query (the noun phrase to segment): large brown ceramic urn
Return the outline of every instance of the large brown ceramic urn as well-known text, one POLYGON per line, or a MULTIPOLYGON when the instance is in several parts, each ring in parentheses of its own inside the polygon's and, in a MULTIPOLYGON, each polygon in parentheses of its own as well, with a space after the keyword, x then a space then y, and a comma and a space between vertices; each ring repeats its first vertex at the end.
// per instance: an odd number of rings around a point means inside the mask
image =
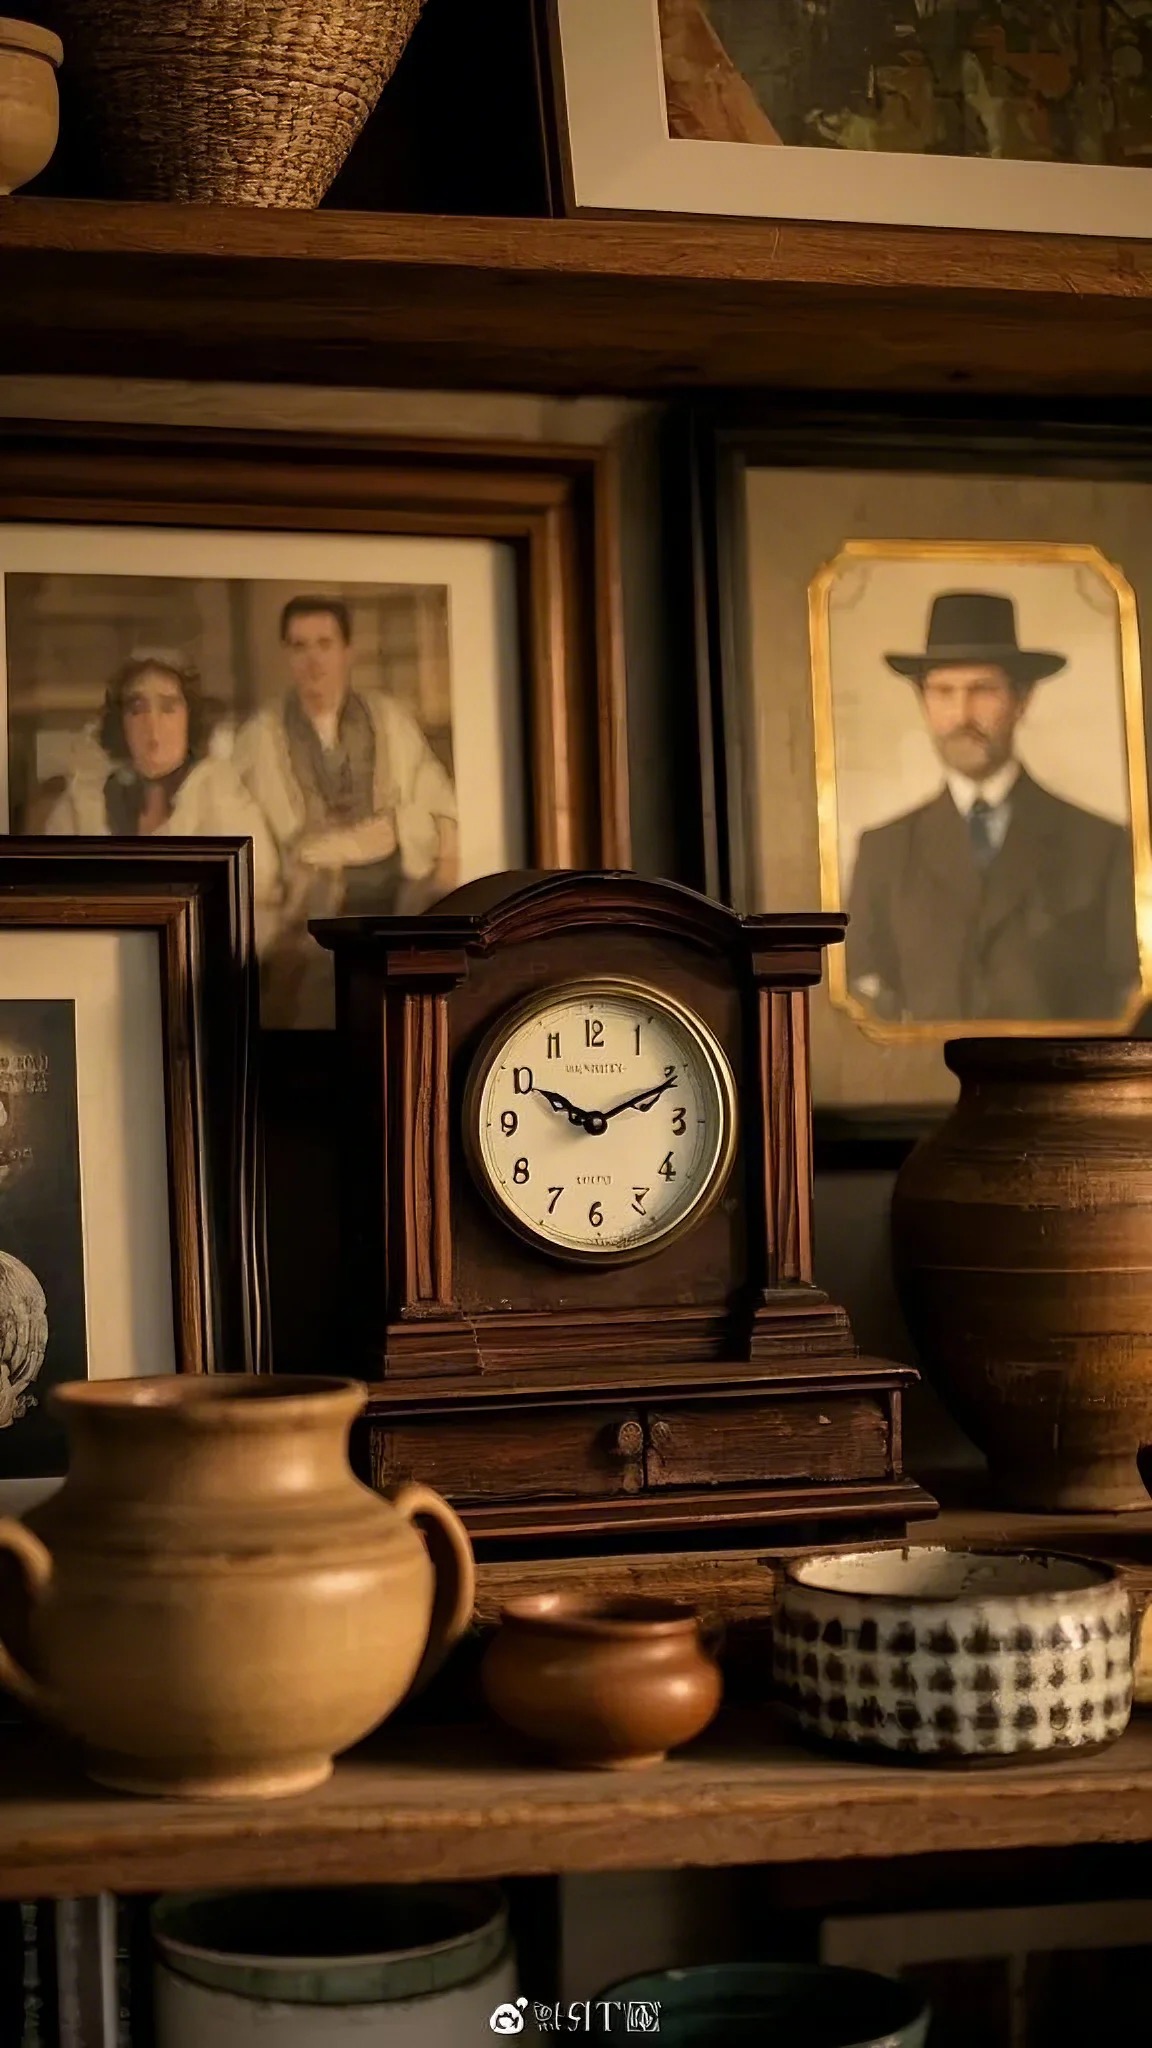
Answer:
POLYGON ((71 1465, 63 1489, 24 1523, 0 1522, 0 1545, 17 1553, 33 1593, 31 1673, 0 1647, 0 1680, 28 1705, 82 1741, 91 1777, 124 1790, 206 1797, 271 1796, 303 1790, 328 1776, 334 1755, 363 1737, 441 1660, 472 1617, 474 1578, 469 1540, 455 1515, 431 1489, 409 1482, 384 1501, 354 1479, 347 1456, 349 1427, 365 1403, 366 1389, 350 1381, 223 1375, 73 1383, 56 1388, 49 1398, 67 1427, 71 1465), (431 1555, 413 1524, 427 1525, 431 1555))
POLYGON ((898 1282, 922 1366, 988 1457, 998 1498, 1005 1505, 1038 1510, 1128 1510, 1149 1504, 1135 1464, 1138 1448, 1152 1437, 1152 1041, 972 1039, 949 1044, 945 1059, 962 1084, 954 1113, 905 1162, 894 1193, 893 1234, 898 1282))

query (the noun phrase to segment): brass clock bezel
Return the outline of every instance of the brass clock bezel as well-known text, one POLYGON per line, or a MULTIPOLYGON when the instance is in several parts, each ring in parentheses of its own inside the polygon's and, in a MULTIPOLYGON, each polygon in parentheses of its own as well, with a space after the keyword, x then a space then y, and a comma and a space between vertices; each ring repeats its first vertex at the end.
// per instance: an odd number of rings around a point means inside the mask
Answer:
POLYGON ((462 1134, 465 1156, 475 1184, 496 1218, 525 1244, 548 1257, 567 1264, 604 1268, 636 1263, 660 1253, 703 1222, 722 1197, 731 1173, 739 1138, 738 1094, 732 1067, 715 1033, 688 1005, 641 979, 594 975, 567 980, 521 1000, 489 1026, 472 1058, 462 1104, 462 1134), (512 1210, 497 1191, 486 1166, 480 1134, 481 1099, 498 1052, 524 1023, 561 1003, 580 998, 624 995, 666 1013, 698 1043, 713 1077, 721 1105, 721 1133, 709 1177, 691 1205, 680 1217, 639 1246, 578 1248, 559 1245, 512 1210))

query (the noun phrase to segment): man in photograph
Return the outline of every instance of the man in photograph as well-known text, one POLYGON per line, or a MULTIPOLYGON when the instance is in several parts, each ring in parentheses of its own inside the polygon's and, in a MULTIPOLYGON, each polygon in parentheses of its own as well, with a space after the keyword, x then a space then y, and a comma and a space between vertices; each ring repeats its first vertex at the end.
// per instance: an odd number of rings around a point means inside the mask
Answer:
POLYGON ((342 599, 299 594, 280 613, 280 635, 289 685, 280 704, 260 710, 243 725, 235 740, 234 763, 267 820, 281 854, 286 898, 280 940, 264 961, 267 1006, 297 1023, 327 1021, 331 965, 306 936, 308 918, 341 913, 403 913, 421 910, 454 887, 457 879, 456 801, 452 780, 414 716, 387 691, 354 686, 351 619, 342 599))
POLYGON ((340 909, 386 913, 422 907, 455 885, 457 861, 456 806, 452 781, 413 715, 384 690, 353 688, 351 630, 348 609, 340 599, 297 595, 284 606, 279 627, 290 685, 280 704, 256 713, 239 732, 233 758, 268 820, 297 889, 311 877, 340 877, 340 909))
POLYGON ((1130 837, 1123 827, 1046 790, 1027 773, 1016 752, 1017 733, 1036 688, 1067 665, 1064 653, 1020 648, 1012 599, 977 590, 941 593, 933 600, 924 652, 885 654, 888 667, 912 683, 944 776, 936 797, 888 823, 862 832, 849 895, 848 974, 850 989, 872 1014, 887 1021, 1120 1021, 1140 984, 1130 837))

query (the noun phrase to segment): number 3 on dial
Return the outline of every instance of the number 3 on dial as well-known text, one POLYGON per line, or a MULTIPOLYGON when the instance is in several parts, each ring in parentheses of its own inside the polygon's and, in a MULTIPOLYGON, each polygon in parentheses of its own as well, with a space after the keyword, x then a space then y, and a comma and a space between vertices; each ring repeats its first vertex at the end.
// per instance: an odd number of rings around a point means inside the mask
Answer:
POLYGON ((721 1196, 738 1138, 736 1094, 731 1068, 718 1040, 698 1016, 673 999, 638 982, 597 979, 568 984, 519 1007, 490 1030, 473 1063, 465 1096, 463 1137, 472 1172, 490 1205, 517 1234, 558 1257, 582 1263, 613 1264, 648 1255, 700 1220, 721 1196))

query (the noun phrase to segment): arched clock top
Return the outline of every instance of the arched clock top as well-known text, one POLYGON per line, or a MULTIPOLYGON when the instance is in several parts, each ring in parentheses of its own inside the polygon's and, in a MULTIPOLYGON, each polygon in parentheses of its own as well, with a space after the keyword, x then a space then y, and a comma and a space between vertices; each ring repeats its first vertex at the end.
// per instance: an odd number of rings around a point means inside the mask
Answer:
POLYGON ((759 913, 744 917, 722 904, 680 884, 623 871, 513 870, 464 884, 426 912, 411 919, 360 917, 321 920, 310 927, 319 942, 333 950, 386 947, 390 951, 431 951, 458 948, 483 955, 500 947, 536 942, 556 934, 611 926, 691 943, 703 951, 728 956, 815 955, 814 968, 800 978, 816 978, 823 949, 842 940, 847 920, 842 913, 759 913))

